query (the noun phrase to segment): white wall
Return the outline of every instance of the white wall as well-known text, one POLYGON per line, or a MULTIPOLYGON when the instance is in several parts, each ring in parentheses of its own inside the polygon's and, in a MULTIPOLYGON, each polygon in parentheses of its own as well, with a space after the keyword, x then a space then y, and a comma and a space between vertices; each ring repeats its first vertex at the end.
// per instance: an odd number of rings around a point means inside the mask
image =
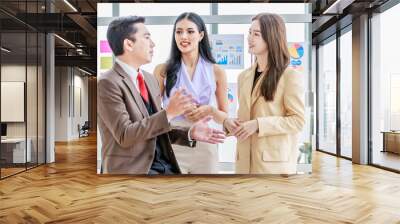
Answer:
MULTIPOLYGON (((25 65, 11 64, 7 65, 2 65, 1 68, 1 80, 4 81, 11 81, 26 82, 25 78, 26 74, 26 70, 27 68, 28 69, 28 73, 32 68, 33 67, 28 66, 28 68, 25 67, 25 65)), ((7 136, 10 137, 25 137, 25 122, 7 122, 7 136)), ((34 95, 27 93, 28 97, 34 95)), ((6 110, 9 108, 1 108, 1 110, 6 110)))
MULTIPOLYGON (((20 112, 26 114, 26 118, 21 122, 7 122, 7 138, 24 138, 27 136, 32 154, 32 161, 36 162, 36 158, 39 158, 39 163, 44 163, 44 153, 45 148, 44 135, 45 134, 44 127, 45 123, 44 118, 44 84, 43 80, 44 76, 41 66, 31 65, 25 66, 25 64, 19 64, 15 63, 11 64, 3 64, 1 67, 1 82, 24 82, 26 87, 26 107, 24 102, 20 112), (39 156, 36 157, 38 152, 39 156)), ((2 112, 13 113, 13 108, 9 107, 1 107, 2 112)), ((20 94, 24 94, 24 90, 20 90, 20 94)), ((1 97, 7 97, 5 94, 1 97)))
POLYGON ((68 87, 69 83, 68 78, 68 67, 56 67, 55 70, 55 141, 68 141, 68 134, 67 136, 68 129, 67 120, 68 114, 68 98, 69 100, 68 91, 68 87))
POLYGON ((56 67, 55 100, 55 141, 68 141, 79 138, 78 128, 78 124, 83 125, 88 119, 88 78, 83 76, 84 74, 75 68, 69 67, 56 67))

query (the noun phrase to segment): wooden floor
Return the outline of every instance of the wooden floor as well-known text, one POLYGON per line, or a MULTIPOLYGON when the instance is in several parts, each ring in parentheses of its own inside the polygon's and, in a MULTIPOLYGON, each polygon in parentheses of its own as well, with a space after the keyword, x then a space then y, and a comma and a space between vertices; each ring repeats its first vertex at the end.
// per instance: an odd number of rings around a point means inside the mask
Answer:
POLYGON ((1 176, 2 178, 5 177, 21 172, 25 171, 26 169, 25 167, 21 168, 20 167, 16 168, 10 168, 6 167, 8 168, 1 168, 1 176))
POLYGON ((400 170, 400 154, 399 154, 388 152, 374 151, 373 159, 373 163, 379 165, 386 167, 392 168, 393 169, 400 170))
POLYGON ((315 153, 313 160, 314 174, 287 177, 275 176, 207 176, 169 177, 96 176, 96 140, 92 137, 67 144, 56 144, 56 163, 40 167, 0 181, 0 223, 172 223, 349 223, 400 223, 400 175, 368 166, 352 165, 350 161, 336 158, 322 153, 315 153))

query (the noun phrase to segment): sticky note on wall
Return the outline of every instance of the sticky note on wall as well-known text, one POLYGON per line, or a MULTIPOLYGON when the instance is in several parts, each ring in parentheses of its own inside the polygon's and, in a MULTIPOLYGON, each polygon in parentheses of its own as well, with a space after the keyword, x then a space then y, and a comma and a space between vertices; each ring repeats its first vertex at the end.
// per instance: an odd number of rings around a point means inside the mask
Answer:
POLYGON ((109 45, 108 41, 104 40, 101 40, 100 43, 100 53, 112 53, 112 51, 109 45))
POLYGON ((101 57, 100 60, 100 69, 111 69, 112 67, 112 57, 101 57))

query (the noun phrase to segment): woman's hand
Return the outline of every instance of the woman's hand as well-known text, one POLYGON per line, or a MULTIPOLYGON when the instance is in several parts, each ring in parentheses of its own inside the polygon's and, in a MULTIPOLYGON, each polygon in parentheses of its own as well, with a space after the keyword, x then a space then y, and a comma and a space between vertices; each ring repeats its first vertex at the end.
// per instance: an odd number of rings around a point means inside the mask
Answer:
POLYGON ((184 114, 186 119, 194 123, 208 116, 213 116, 214 110, 214 109, 212 106, 208 105, 202 105, 198 107, 197 107, 191 111, 188 111, 184 114))
POLYGON ((236 133, 240 128, 241 123, 240 125, 240 121, 234 118, 226 118, 223 122, 223 128, 227 131, 229 136, 235 135, 236 133))
POLYGON ((259 127, 258 125, 258 121, 256 120, 252 120, 244 122, 241 123, 241 127, 237 131, 235 135, 238 139, 238 140, 242 141, 246 139, 250 136, 257 132, 259 127))

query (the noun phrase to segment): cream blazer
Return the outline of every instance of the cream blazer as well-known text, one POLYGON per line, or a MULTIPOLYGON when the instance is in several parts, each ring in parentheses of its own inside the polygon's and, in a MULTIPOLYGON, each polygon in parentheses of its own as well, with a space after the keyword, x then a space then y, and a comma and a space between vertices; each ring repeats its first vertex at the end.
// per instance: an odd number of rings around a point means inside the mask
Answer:
POLYGON ((305 108, 304 103, 304 81, 302 75, 289 68, 285 70, 278 83, 277 89, 273 101, 265 101, 264 97, 260 95, 261 76, 256 85, 252 93, 253 82, 255 74, 256 64, 251 67, 240 74, 238 78, 238 97, 239 101, 238 118, 243 121, 257 119, 259 127, 259 131, 242 142, 238 141, 236 155, 236 173, 243 174, 296 174, 297 160, 299 152, 298 134, 302 131, 305 121, 304 112, 305 108))

